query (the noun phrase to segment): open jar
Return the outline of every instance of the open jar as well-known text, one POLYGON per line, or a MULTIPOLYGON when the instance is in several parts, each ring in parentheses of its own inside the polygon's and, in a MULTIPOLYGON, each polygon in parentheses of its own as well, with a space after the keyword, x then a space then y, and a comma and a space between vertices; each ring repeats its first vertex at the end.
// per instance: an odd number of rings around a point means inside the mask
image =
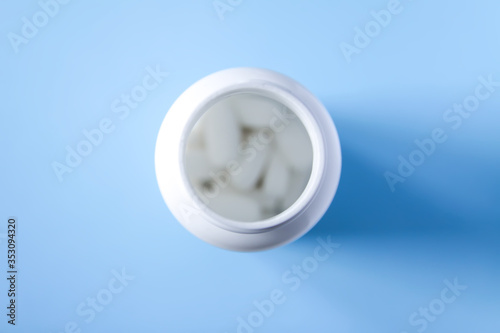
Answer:
POLYGON ((254 68, 233 68, 214 73, 193 84, 176 100, 165 117, 158 136, 155 155, 155 165, 159 187, 164 199, 172 213, 186 229, 206 242, 226 249, 240 251, 257 251, 279 246, 299 238, 317 223, 330 205, 338 185, 341 167, 341 151, 336 129, 328 113, 320 101, 302 86, 290 78, 272 71, 254 68))

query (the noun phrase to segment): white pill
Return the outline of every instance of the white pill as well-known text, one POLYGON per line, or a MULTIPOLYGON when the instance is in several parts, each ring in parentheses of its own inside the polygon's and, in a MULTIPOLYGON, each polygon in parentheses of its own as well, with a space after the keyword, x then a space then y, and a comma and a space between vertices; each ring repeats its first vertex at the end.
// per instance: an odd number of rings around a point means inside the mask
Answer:
POLYGON ((188 139, 186 145, 186 149, 190 150, 191 149, 204 149, 204 142, 202 121, 198 121, 193 127, 188 137, 188 139))
POLYGON ((199 183, 205 181, 209 176, 210 167, 205 150, 197 149, 187 149, 185 157, 185 167, 186 173, 190 181, 199 183))
POLYGON ((290 171, 287 166, 283 161, 282 157, 278 154, 274 154, 264 176, 263 185, 263 192, 270 197, 275 198, 282 198, 285 196, 290 178, 290 171))
POLYGON ((295 173, 291 175, 288 188, 282 202, 282 210, 288 209, 300 196, 303 192, 308 182, 310 174, 311 173, 302 172, 298 173, 295 173))
POLYGON ((300 171, 305 171, 309 170, 312 164, 313 157, 311 141, 305 127, 297 120, 292 120, 284 126, 283 130, 277 133, 276 137, 276 141, 279 149, 290 164, 291 167, 300 171))
POLYGON ((259 204, 253 199, 247 195, 243 195, 231 190, 227 189, 223 191, 209 200, 208 207, 216 213, 226 218, 238 221, 248 222, 260 220, 261 216, 259 204))
POLYGON ((258 203, 260 207, 262 212, 273 212, 273 215, 276 215, 276 207, 278 206, 278 202, 277 198, 272 197, 269 195, 265 193, 260 189, 259 189, 251 191, 247 193, 247 195, 258 203))
POLYGON ((279 110, 283 106, 277 102, 268 98, 249 94, 241 94, 229 98, 231 104, 234 108, 242 125, 248 127, 255 128, 270 127, 270 119, 274 116, 273 109, 279 110))
POLYGON ((206 112, 202 120, 203 122, 203 130, 205 141, 205 145, 209 161, 216 167, 223 167, 231 160, 237 156, 237 149, 241 136, 241 131, 237 120, 234 113, 229 107, 228 103, 219 103, 206 112))
POLYGON ((236 189, 245 191, 250 190, 255 187, 264 170, 268 157, 270 149, 269 145, 258 146, 261 150, 247 144, 243 144, 243 148, 242 151, 254 153, 246 155, 238 159, 240 167, 240 172, 232 176, 231 183, 236 189))

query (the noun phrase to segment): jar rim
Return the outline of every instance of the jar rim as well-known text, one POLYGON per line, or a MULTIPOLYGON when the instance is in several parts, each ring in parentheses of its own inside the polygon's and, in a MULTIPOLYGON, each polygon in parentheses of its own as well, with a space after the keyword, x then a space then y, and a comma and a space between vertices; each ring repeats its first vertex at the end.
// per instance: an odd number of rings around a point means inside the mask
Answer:
POLYGON ((255 80, 228 87, 200 101, 197 108, 192 114, 182 133, 180 151, 181 176, 183 184, 189 192, 198 207, 202 208, 202 212, 207 222, 229 231, 241 233, 253 233, 264 232, 268 230, 285 224, 303 211, 314 197, 317 189, 319 187, 324 170, 324 143, 321 131, 312 114, 302 101, 290 92, 275 85, 271 85, 266 81, 258 82, 255 80), (293 112, 304 126, 307 132, 312 147, 313 155, 311 171, 306 185, 297 199, 283 211, 269 218, 255 221, 241 221, 230 219, 219 214, 208 207, 197 194, 187 176, 184 159, 189 135, 200 118, 214 105, 227 98, 239 94, 253 94, 269 98, 283 105, 293 112))

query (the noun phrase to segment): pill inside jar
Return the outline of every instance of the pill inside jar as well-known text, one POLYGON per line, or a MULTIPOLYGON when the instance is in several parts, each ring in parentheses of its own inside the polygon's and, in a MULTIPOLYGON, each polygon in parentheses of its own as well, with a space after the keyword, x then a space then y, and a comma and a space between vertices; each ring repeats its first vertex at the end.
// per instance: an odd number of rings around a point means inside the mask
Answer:
POLYGON ((210 210, 227 219, 243 222, 261 221, 275 216, 286 210, 300 197, 310 178, 313 160, 313 153, 311 141, 305 126, 296 114, 282 103, 256 93, 237 93, 220 99, 207 110, 194 125, 187 137, 184 159, 184 170, 189 183, 198 197, 210 210))

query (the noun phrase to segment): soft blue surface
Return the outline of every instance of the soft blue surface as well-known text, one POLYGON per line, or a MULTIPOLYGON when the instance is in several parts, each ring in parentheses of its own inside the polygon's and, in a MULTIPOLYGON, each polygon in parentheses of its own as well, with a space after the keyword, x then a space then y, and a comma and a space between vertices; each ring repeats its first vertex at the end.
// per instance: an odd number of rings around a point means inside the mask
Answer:
POLYGON ((75 322, 81 332, 237 332, 238 317, 247 318, 255 309, 253 302, 268 299, 274 289, 281 290, 286 298, 255 332, 500 332, 500 286, 500 175, 500 86, 455 130, 442 118, 447 109, 474 93, 480 76, 500 81, 500 2, 493 0, 461 1, 401 1, 402 11, 348 64, 339 46, 343 42, 353 44, 355 29, 371 21, 370 11, 387 8, 387 1, 243 1, 220 20, 211 1, 71 1, 15 53, 7 34, 21 32, 23 16, 31 18, 40 8, 36 1, 3 1, 0 7, 0 66, 2 111, 0 185, 0 267, 3 275, 6 269, 5 228, 9 215, 18 217, 19 288, 17 328, 6 324, 7 282, 0 282, 0 332, 64 332, 66 323, 75 322), (303 83, 325 103, 337 126, 343 149, 343 174, 336 198, 322 221, 304 238, 276 250, 249 254, 234 253, 206 245, 176 223, 162 199, 155 179, 154 154, 156 136, 168 108, 183 90, 200 78, 215 71, 236 66, 264 67, 281 72, 303 83), (67 145, 73 148, 84 138, 82 131, 96 128, 102 119, 110 118, 116 128, 60 183, 51 166, 54 161, 64 163, 67 145), (448 138, 392 193, 383 173, 397 171, 399 154, 407 158, 416 147, 413 141, 428 138, 435 128, 442 128, 448 138), (147 67, 158 66, 170 75, 122 120, 111 110, 111 103, 143 80, 147 67), (293 291, 283 277, 291 267, 313 255, 317 237, 329 237, 341 246, 293 291), (134 279, 88 323, 76 310, 80 303, 100 293, 123 267, 134 279), (411 326, 409 317, 441 296, 445 279, 455 280, 469 287, 432 322, 411 326))

